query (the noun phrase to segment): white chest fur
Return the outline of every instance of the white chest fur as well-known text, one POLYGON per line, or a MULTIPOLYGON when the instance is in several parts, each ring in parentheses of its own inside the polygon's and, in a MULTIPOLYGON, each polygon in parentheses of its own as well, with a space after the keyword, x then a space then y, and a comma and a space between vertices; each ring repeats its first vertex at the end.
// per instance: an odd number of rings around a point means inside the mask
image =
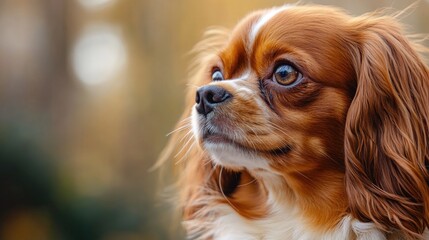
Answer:
MULTIPOLYGON (((281 208, 276 208, 266 219, 250 220, 241 216, 230 206, 226 204, 219 204, 213 209, 215 213, 209 222, 186 222, 191 225, 198 224, 197 228, 204 226, 204 234, 198 234, 198 239, 205 239, 211 237, 215 240, 285 240, 312 240, 316 239, 325 240, 400 240, 405 238, 400 234, 392 234, 387 236, 377 229, 373 223, 365 223, 353 220, 351 216, 347 216, 334 228, 329 231, 323 232, 312 230, 299 216, 293 209, 281 208)), ((429 231, 425 231, 423 239, 429 239, 429 231)))
POLYGON ((360 240, 373 239, 384 239, 382 234, 374 229, 364 228, 361 234, 364 238, 356 238, 356 234, 353 230, 353 222, 350 217, 345 217, 337 227, 331 231, 327 232, 320 232, 312 231, 297 215, 292 209, 278 209, 265 219, 257 220, 249 220, 238 215, 231 207, 228 211, 229 206, 223 206, 224 215, 217 218, 213 225, 213 233, 214 239, 221 240, 243 239, 254 240, 278 240, 282 239, 297 240, 311 240, 318 239, 335 240, 356 239, 360 240))
MULTIPOLYGON (((307 227, 304 222, 298 219, 293 219, 293 214, 279 211, 271 216, 273 217, 262 220, 249 220, 240 216, 231 208, 225 205, 219 208, 224 214, 211 224, 213 228, 209 235, 213 236, 215 240, 234 240, 238 239, 247 240, 281 240, 285 239, 292 240, 312 240, 316 239, 325 240, 400 240, 404 239, 403 235, 395 233, 387 236, 377 229, 373 223, 365 223, 354 220, 349 216, 345 217, 338 225, 337 227, 328 232, 316 232, 307 227)), ((423 239, 429 239, 429 231, 425 231, 423 239)))

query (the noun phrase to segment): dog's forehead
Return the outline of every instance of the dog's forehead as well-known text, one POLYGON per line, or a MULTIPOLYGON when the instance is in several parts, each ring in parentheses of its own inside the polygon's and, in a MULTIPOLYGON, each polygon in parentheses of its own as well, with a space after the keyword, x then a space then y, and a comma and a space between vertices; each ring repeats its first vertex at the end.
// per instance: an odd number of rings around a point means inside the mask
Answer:
POLYGON ((350 29, 351 17, 342 12, 319 6, 296 6, 287 5, 260 11, 249 15, 245 18, 234 28, 226 45, 220 52, 219 56, 223 65, 224 75, 227 79, 236 78, 250 71, 260 77, 269 75, 276 62, 283 57, 299 66, 301 70, 305 71, 306 75, 316 81, 340 86, 348 86, 351 81, 345 81, 353 76, 352 56, 353 52, 349 49, 352 45, 350 40, 354 33, 350 29), (340 66, 343 71, 334 71, 340 66))
POLYGON ((247 43, 247 47, 249 50, 253 49, 254 42, 260 31, 266 24, 276 16, 286 10, 291 8, 291 5, 284 5, 284 6, 272 8, 272 9, 267 10, 259 16, 259 18, 252 25, 250 30, 248 34, 247 43))
POLYGON ((250 56, 254 50, 255 40, 263 29, 279 14, 292 7, 291 5, 284 5, 284 6, 258 11, 251 14, 246 17, 236 25, 231 34, 230 39, 224 49, 221 51, 220 56, 225 62, 228 62, 228 66, 225 66, 227 72, 235 72, 239 69, 243 69, 243 66, 247 66, 250 56))

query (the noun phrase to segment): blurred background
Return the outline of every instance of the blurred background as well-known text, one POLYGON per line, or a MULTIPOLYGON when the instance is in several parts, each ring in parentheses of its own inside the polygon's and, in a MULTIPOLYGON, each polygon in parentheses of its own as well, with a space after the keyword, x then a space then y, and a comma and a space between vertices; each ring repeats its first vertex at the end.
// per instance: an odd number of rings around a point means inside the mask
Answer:
MULTIPOLYGON (((58 239, 85 240, 184 239, 178 220, 174 218, 158 184, 160 172, 148 170, 154 164, 167 139, 166 134, 171 131, 182 110, 186 83, 186 70, 191 57, 187 54, 194 44, 200 40, 205 29, 211 26, 231 27, 248 12, 289 2, 273 0, 17 0, 0 0, 0 240, 45 240, 58 239)), ((371 0, 354 1, 316 0, 312 3, 336 5, 355 15, 385 7, 401 10, 415 1, 371 0)), ((413 27, 413 32, 429 33, 429 1, 420 1, 417 8, 403 20, 413 27)))

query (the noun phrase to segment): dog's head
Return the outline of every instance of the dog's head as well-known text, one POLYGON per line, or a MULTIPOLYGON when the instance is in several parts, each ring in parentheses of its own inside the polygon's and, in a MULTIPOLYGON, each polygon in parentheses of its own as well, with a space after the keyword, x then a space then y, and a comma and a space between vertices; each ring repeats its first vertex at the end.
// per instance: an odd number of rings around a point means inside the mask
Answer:
POLYGON ((343 137, 346 115, 356 87, 356 76, 351 41, 356 33, 347 33, 347 25, 341 17, 328 12, 320 12, 316 14, 307 8, 291 8, 286 6, 253 14, 242 22, 232 33, 226 46, 214 55, 206 67, 206 74, 203 78, 203 86, 196 91, 196 102, 193 108, 193 130, 202 147, 207 150, 214 162, 227 168, 236 169, 247 168, 274 171, 281 173, 312 170, 328 165, 344 165, 343 154, 343 137))
MULTIPOLYGON (((429 218, 428 164, 429 160, 429 70, 417 53, 417 45, 408 41, 394 18, 372 15, 353 17, 330 7, 308 6, 285 6, 253 13, 240 22, 231 33, 225 35, 210 54, 206 52, 199 63, 199 71, 193 76, 195 88, 191 90, 189 106, 184 116, 192 118, 192 130, 196 144, 186 154, 185 206, 202 195, 201 186, 212 190, 211 195, 220 190, 231 201, 239 199, 240 177, 245 175, 262 182, 267 173, 281 177, 284 189, 279 188, 305 204, 317 206, 317 196, 323 195, 323 201, 345 202, 337 205, 337 213, 344 211, 363 221, 373 221, 382 230, 398 229, 416 237, 427 227, 429 218), (226 169, 222 180, 217 173, 221 167, 226 169), (344 199, 335 200, 344 193, 344 199)), ((246 191, 246 197, 257 196, 259 206, 264 204, 267 188, 255 187, 246 191)), ((248 209, 235 209, 245 215, 260 217, 266 212, 258 208, 258 216, 250 214, 248 209)))

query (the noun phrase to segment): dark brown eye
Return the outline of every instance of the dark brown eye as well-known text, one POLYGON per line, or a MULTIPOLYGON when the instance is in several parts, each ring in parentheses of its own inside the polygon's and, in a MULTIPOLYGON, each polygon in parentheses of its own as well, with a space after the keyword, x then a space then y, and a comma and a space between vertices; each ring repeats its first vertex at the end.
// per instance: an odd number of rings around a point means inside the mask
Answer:
POLYGON ((219 70, 215 70, 212 74, 212 81, 219 81, 224 80, 224 78, 222 72, 219 70))
POLYGON ((285 64, 278 66, 275 70, 273 74, 272 80, 283 86, 292 87, 298 84, 300 81, 302 77, 300 72, 299 72, 293 67, 289 65, 285 64))

